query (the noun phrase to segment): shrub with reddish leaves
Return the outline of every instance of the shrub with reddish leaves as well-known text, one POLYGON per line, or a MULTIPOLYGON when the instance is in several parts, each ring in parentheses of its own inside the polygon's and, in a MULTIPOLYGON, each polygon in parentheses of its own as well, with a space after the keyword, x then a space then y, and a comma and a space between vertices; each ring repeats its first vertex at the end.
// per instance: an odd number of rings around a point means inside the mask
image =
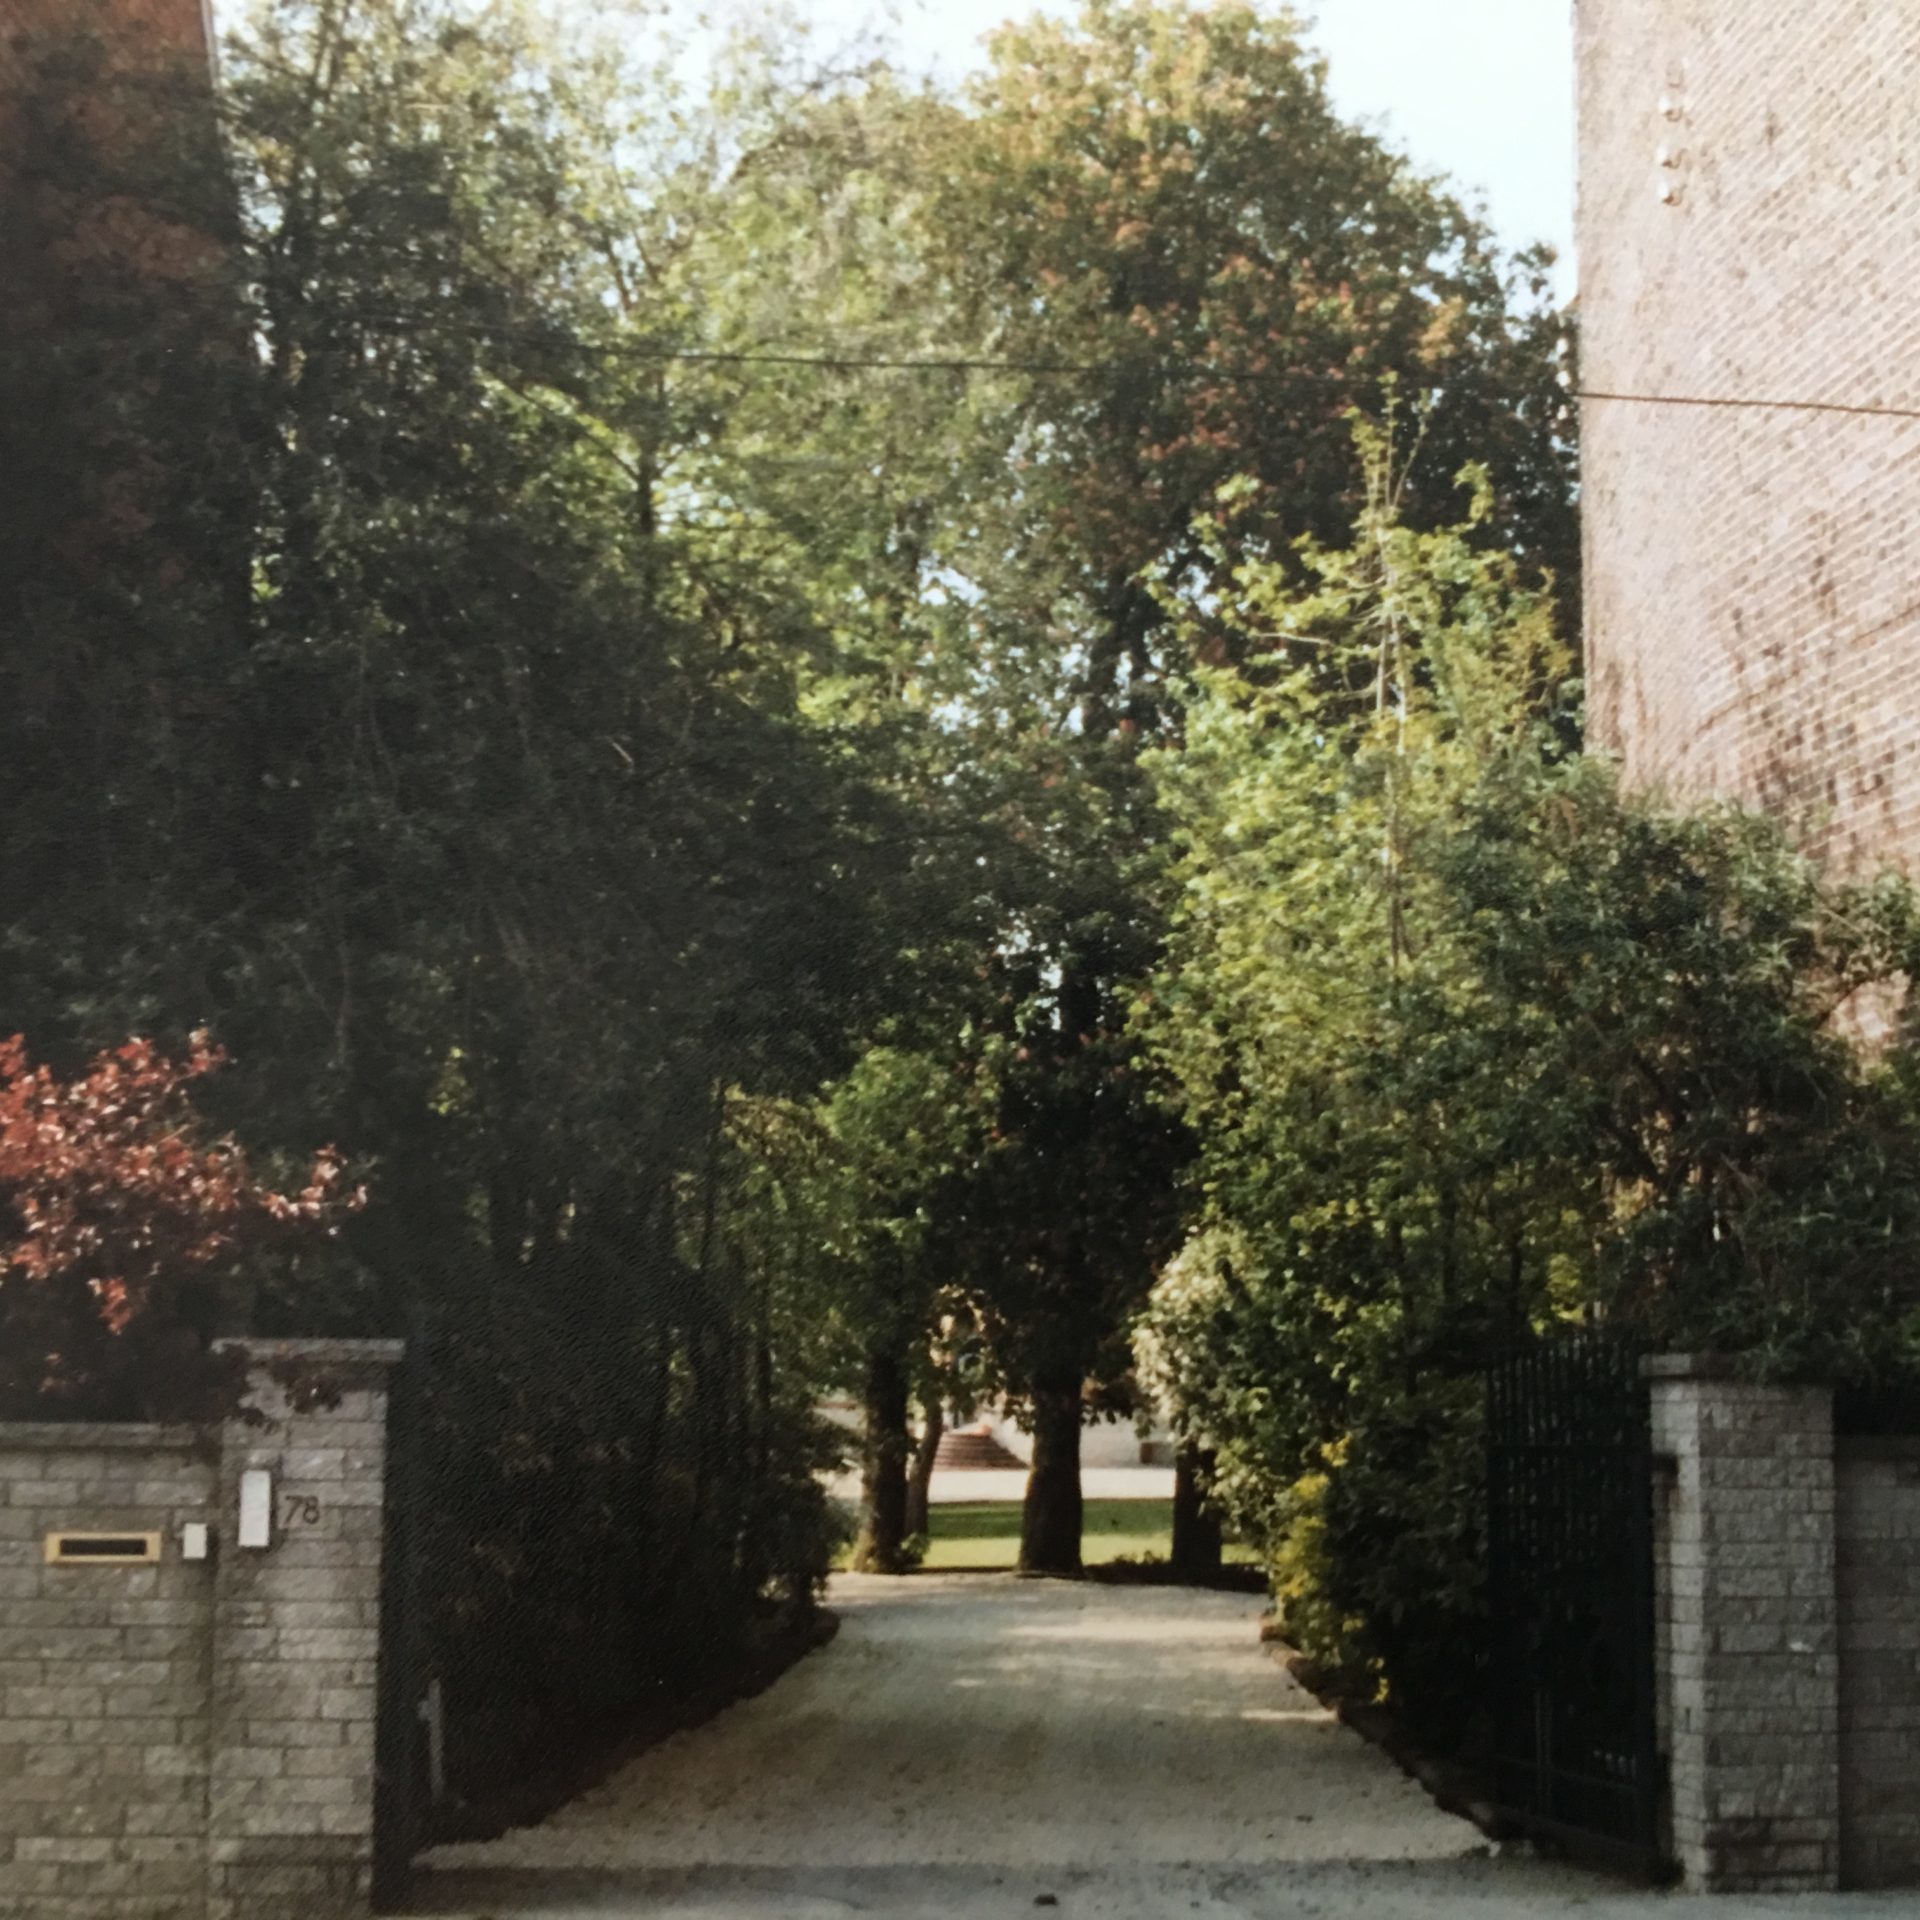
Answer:
POLYGON ((339 1215, 361 1204, 363 1195, 344 1186, 342 1161, 329 1149, 316 1156, 304 1187, 289 1196, 257 1183, 238 1142, 208 1135, 188 1096, 190 1083, 217 1069, 225 1056, 198 1032, 184 1060, 173 1060, 139 1037, 103 1053, 71 1080, 30 1064, 21 1036, 0 1042, 0 1418, 213 1419, 234 1409, 243 1382, 240 1358, 211 1351, 210 1340, 251 1278, 307 1241, 336 1233, 339 1215))

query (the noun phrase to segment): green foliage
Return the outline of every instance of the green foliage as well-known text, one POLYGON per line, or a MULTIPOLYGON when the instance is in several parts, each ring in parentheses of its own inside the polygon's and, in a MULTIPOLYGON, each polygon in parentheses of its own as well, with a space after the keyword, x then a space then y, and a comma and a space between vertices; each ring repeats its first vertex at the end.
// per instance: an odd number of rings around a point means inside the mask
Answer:
POLYGON ((972 1314, 934 1244, 932 1204, 941 1187, 979 1148, 995 1098, 992 1060, 983 1054, 950 1063, 895 1047, 876 1044, 811 1102, 737 1101, 730 1134, 743 1170, 744 1189, 724 1231, 729 1253, 784 1310, 796 1335, 787 1362, 817 1386, 852 1394, 863 1404, 863 1509, 852 1563, 862 1571, 904 1572, 917 1564, 923 1548, 907 1532, 907 1425, 912 1404, 964 1407, 978 1384, 962 1367, 972 1314))
MULTIPOLYGON (((797 83, 796 59, 764 44, 737 49, 722 117, 690 171, 699 205, 720 211, 663 253, 678 315, 703 353, 790 353, 789 365, 712 363, 673 378, 705 408, 708 435, 675 466, 686 496, 744 533, 832 633, 801 698, 920 824, 915 858, 890 895, 914 999, 877 1037, 942 1058, 998 1047, 994 1133, 929 1197, 944 1270, 987 1335, 993 1383, 1030 1407, 1043 1386, 1061 1420, 1129 1404, 1127 1320, 1176 1234, 1184 1131, 1154 1099, 1155 1070, 1127 1029, 1127 1006, 1159 954, 1163 829, 1136 750, 1177 725, 1183 637, 1141 582, 1144 567, 1215 579, 1214 548, 1194 527, 1209 515, 1290 562, 1296 534, 1345 539, 1361 494, 1341 407, 1394 374, 1442 390, 1427 431, 1439 453, 1471 439, 1496 473, 1480 544, 1514 540, 1536 561, 1571 549, 1565 414, 1551 383, 1555 322, 1458 205, 1369 134, 1340 123, 1291 27, 1250 10, 1102 4, 1002 35, 990 70, 962 102, 917 89, 878 63, 797 83)), ((1444 464, 1423 469, 1408 511, 1429 514, 1444 464)), ((879 1405, 898 1406, 902 1383, 887 1367, 866 1377, 879 1405)))
POLYGON ((435 1500, 450 1519, 429 1604, 453 1714, 486 1727, 460 1747, 508 1771, 566 1731, 734 1657, 763 1604, 806 1603, 830 1548, 806 1381, 786 1368, 784 1306, 730 1260, 721 1228, 740 1188, 724 1129, 730 1097, 798 1090, 844 1061, 886 947, 872 904, 899 834, 871 789, 802 714, 794 665, 825 644, 809 611, 736 563, 677 492, 676 465, 712 431, 710 411, 629 350, 677 320, 677 297, 646 266, 686 214, 666 157, 643 139, 648 83, 602 44, 557 52, 525 9, 382 0, 376 5, 269 8, 228 68, 262 364, 253 642, 232 711, 233 851, 246 908, 215 922, 235 1053, 281 1124, 308 1104, 343 1114, 374 1163, 362 1250, 387 1283, 390 1315, 434 1358, 426 1411, 435 1500))
POLYGON ((1505 1098, 1491 1113, 1506 1151, 1539 1159, 1580 1156, 1602 1185, 1587 1292, 1600 1312, 1668 1346, 1740 1353, 1763 1375, 1867 1382, 1912 1362, 1913 1235, 1920 1222, 1920 1148, 1907 1047, 1867 1060, 1844 1023, 1850 1006, 1873 1012, 1910 977, 1920 928, 1910 887, 1892 875, 1862 885, 1825 881, 1767 819, 1722 806, 1685 814, 1624 800, 1601 765, 1503 765, 1476 796, 1464 833, 1439 864, 1463 917, 1465 952, 1499 1010, 1505 1098))
MULTIPOLYGON (((1177 1180, 1190 1143, 1156 1096, 1157 1069, 1128 1027, 1128 1007, 1156 966, 1164 937, 1166 822, 1137 762, 1141 744, 1180 736, 1187 660, 1236 658, 1220 622, 1178 622, 1150 589, 1149 575, 1177 582, 1200 604, 1231 590, 1229 552, 1273 555, 1275 578, 1297 579, 1296 539, 1348 540, 1365 490, 1342 414, 1395 377, 1444 391, 1428 428, 1440 458, 1464 436, 1497 470, 1477 544, 1520 544, 1534 560, 1568 552, 1570 523, 1561 408, 1552 402, 1547 317, 1504 273, 1474 220, 1371 134, 1340 122, 1290 20, 1247 8, 1093 2, 1066 20, 1039 19, 1003 32, 949 139, 937 202, 942 271, 970 337, 1048 373, 1010 371, 982 400, 1014 455, 1014 481, 979 506, 954 566, 981 585, 999 625, 1051 643, 1030 657, 1037 740, 1006 780, 1019 865, 987 1015, 1014 1050, 997 1144, 954 1197, 956 1257, 969 1261, 1005 1379, 1017 1394, 1112 1408, 1128 1404, 1126 1319, 1177 1236, 1177 1180)), ((1442 465, 1427 464, 1406 499, 1409 517, 1430 520, 1442 465)))
POLYGON ((1183 749, 1152 763, 1178 832, 1180 892, 1168 961, 1137 1013, 1201 1145, 1193 1185, 1198 1231, 1162 1280, 1146 1319, 1150 1363, 1182 1426, 1218 1450, 1221 1499, 1272 1555, 1291 1619, 1316 1653, 1391 1690, 1418 1721, 1457 1732, 1471 1700, 1480 1553, 1479 1372, 1493 1355, 1561 1318, 1601 1319, 1663 1345, 1722 1350, 1766 1376, 1874 1377, 1914 1355, 1912 1247, 1920 1216, 1920 1138, 1903 1054, 1866 1059, 1833 1028, 1837 1009, 1911 966, 1916 920, 1904 884, 1828 885, 1767 821, 1724 806, 1688 813, 1622 793, 1608 764, 1564 749, 1565 684, 1546 597, 1463 527, 1422 534, 1398 519, 1390 438, 1363 433, 1374 483, 1356 547, 1302 552, 1316 585, 1304 594, 1270 561, 1241 560, 1232 599, 1191 606, 1190 623, 1227 630, 1244 667, 1200 671, 1183 749))
MULTIPOLYGON (((415 1436, 432 1577, 422 1595, 430 1667, 447 1678, 456 1751, 511 1774, 576 1728, 734 1657, 762 1608, 808 1603, 833 1545, 808 1379, 785 1365, 792 1318, 727 1260, 716 1226, 739 1186, 722 1127, 729 1097, 798 1091, 843 1065, 878 999, 894 930, 874 904, 907 855, 892 803, 804 711, 794 663, 827 649, 822 623, 773 576, 753 577, 673 496, 672 460, 711 429, 628 350, 676 313, 640 258, 684 222, 686 201, 636 136, 652 86, 596 44, 557 54, 523 8, 420 0, 266 4, 223 61, 227 174, 216 202, 179 155, 133 148, 110 155, 158 206, 204 208, 191 287, 109 253, 54 318, 9 333, 8 391, 56 397, 42 460, 66 463, 0 578, 11 623, 0 750, 8 823, 0 1009, 57 1063, 136 1026, 172 1038, 205 1021, 233 1055, 213 1119, 291 1165, 337 1137, 371 1194, 348 1233, 364 1282, 255 1303, 259 1331, 403 1332, 430 1363, 415 1436), (92 390, 85 376, 149 333, 160 367, 92 390), (96 511, 118 489, 139 511, 132 536, 96 511)), ((187 75, 164 98, 206 104, 187 75)))
POLYGON ((905 1354, 917 1348, 923 1367, 941 1310, 957 1306, 933 1241, 932 1198, 982 1144, 995 1096, 994 1068, 987 1057, 948 1063, 897 1047, 876 1044, 810 1102, 738 1100, 729 1126, 746 1185, 728 1228, 740 1261, 806 1322, 806 1375, 821 1387, 860 1392, 869 1351, 877 1341, 905 1354))
POLYGON ((1412 477, 1405 508, 1416 526, 1448 518, 1450 475, 1470 457, 1488 464, 1495 490, 1483 545, 1514 549, 1572 576, 1575 551, 1566 409, 1553 384, 1552 346, 1561 328, 1530 269, 1509 272, 1479 221, 1372 132, 1341 120, 1291 12, 1240 4, 1200 7, 1143 0, 1090 0, 1066 20, 1040 16, 997 34, 942 209, 975 330, 1017 357, 1084 367, 1076 379, 1037 378, 1014 390, 1025 476, 1019 507, 1039 530, 1058 591, 1080 601, 1093 697, 1144 726, 1167 695, 1168 637, 1140 580, 1143 569, 1211 570, 1197 528, 1225 516, 1237 546, 1274 555, 1289 572, 1300 537, 1344 545, 1362 506, 1362 479, 1343 420, 1348 406, 1378 407, 1385 380, 1434 393, 1433 457, 1412 477), (1217 489, 1241 480, 1229 507, 1217 489))
MULTIPOLYGON (((0 532, 0 592, 17 641, 0 670, 0 772, 7 812, 0 1022, 64 1065, 124 1032, 214 1030, 233 1055, 214 1119, 289 1166, 336 1137, 371 1193, 350 1231, 358 1282, 254 1305, 262 1331, 404 1331, 431 1363, 419 1415, 438 1579, 426 1599, 435 1658, 502 1769, 735 1648, 766 1605, 805 1604, 832 1546, 812 1392, 857 1380, 901 1434, 908 1395, 984 1335, 988 1383, 1046 1407, 1060 1487, 1084 1416, 1129 1404, 1128 1318, 1177 1236, 1188 1124, 1155 1097, 1200 1030, 1147 1043, 1128 1015, 1167 937, 1166 817, 1139 750, 1182 737, 1186 662, 1262 656, 1218 615, 1248 554, 1247 602, 1299 589, 1298 535, 1344 544, 1368 499, 1339 416, 1392 375, 1437 393, 1405 514, 1426 527, 1460 444, 1485 457, 1487 510, 1433 593, 1476 633, 1567 543, 1568 450, 1550 376, 1555 322, 1451 198, 1334 114, 1290 27, 1248 9, 1104 4, 1008 36, 975 95, 947 99, 876 63, 819 73, 767 36, 739 45, 710 99, 688 103, 672 66, 508 0, 264 0, 224 58, 225 152, 159 113, 123 151, 85 153, 84 196, 138 186, 184 270, 162 289, 135 254, 78 278, 6 346, 5 469, 23 508, 0 532)), ((1329 966, 1372 825, 1397 822, 1392 916, 1425 912, 1412 848, 1456 803, 1373 754, 1341 874, 1317 879, 1329 966)), ((9 226, 55 244, 72 208, 4 174, 9 226)), ((1329 1399, 1400 1337, 1380 1305, 1350 1358, 1329 1338, 1329 1399)), ((1210 692, 1192 733, 1200 784, 1232 770, 1210 692)), ((1210 1161, 1226 1216, 1255 1222, 1254 1182, 1210 1161)), ((66 165, 77 122, 48 94, 44 151, 66 165)), ((1256 1022, 1252 949, 1217 1017, 1256 1022)), ((1331 672, 1314 685, 1344 726, 1365 692, 1331 672)), ((1486 1177, 1505 1219, 1528 1217, 1513 1177, 1486 1177)), ((1353 1270, 1385 1299, 1393 1263, 1376 1249, 1353 1270)), ((1368 1236, 1330 1214, 1315 1231, 1357 1255, 1368 1236)), ((1275 683, 1275 734, 1309 711, 1275 683)), ((88 49, 60 69, 84 98, 88 49)), ((1355 1089, 1348 1120, 1385 1124, 1355 1089)))

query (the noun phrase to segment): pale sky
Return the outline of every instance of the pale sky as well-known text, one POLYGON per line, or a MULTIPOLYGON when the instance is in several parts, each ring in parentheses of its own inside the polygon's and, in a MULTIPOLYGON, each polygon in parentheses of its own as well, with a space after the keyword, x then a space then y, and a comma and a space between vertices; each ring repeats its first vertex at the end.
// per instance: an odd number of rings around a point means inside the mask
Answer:
POLYGON ((1380 121, 1419 164, 1448 174, 1460 187, 1483 194, 1492 222, 1510 245, 1546 240, 1561 254, 1561 292, 1571 298, 1573 278, 1574 120, 1572 0, 1318 0, 1313 38, 1328 60, 1330 90, 1342 111, 1380 121))
MULTIPOLYGON (((1424 169, 1446 174, 1468 198, 1482 197, 1496 231, 1513 247, 1544 239, 1560 252, 1560 293, 1571 298, 1574 158, 1572 0, 1301 0, 1296 9, 1315 22, 1309 38, 1327 58, 1331 93, 1342 112, 1374 122, 1424 169)), ((895 15, 889 34, 914 66, 928 65, 954 77, 980 61, 980 38, 1006 18, 1071 7, 1023 0, 875 0, 788 0, 828 43, 895 15)), ((697 0, 671 0, 669 14, 689 21, 696 12, 752 17, 752 0, 700 7, 697 0)))

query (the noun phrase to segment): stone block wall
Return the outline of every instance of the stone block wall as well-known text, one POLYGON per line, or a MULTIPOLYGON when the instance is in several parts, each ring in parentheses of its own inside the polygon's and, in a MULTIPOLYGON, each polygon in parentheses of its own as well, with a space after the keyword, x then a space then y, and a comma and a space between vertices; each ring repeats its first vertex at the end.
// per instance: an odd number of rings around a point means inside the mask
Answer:
POLYGON ((1654 1448, 1668 1469, 1655 1488, 1656 1699, 1658 1728, 1671 1775, 1671 1852, 1691 1886, 1706 1890, 1795 1891, 1920 1885, 1920 1437, 1835 1440, 1832 1395, 1822 1389, 1742 1383, 1724 1364, 1686 1355, 1649 1360, 1654 1448))
POLYGON ((400 1350, 393 1342, 256 1344, 255 1423, 233 1422, 214 1440, 176 1428, 0 1425, 0 1920, 339 1920, 368 1912, 372 1871, 387 1375, 400 1350), (150 1565, 49 1564, 44 1541, 56 1530, 159 1535, 160 1557, 150 1565), (237 1544, 240 1479, 250 1469, 272 1474, 272 1534, 262 1549, 237 1544), (187 1558, 185 1530, 197 1522, 211 1530, 208 1558, 187 1558))
POLYGON ((212 1601, 208 1568, 180 1558, 180 1528, 211 1513, 216 1469, 190 1431, 144 1426, 0 1426, 0 1915, 6 1920, 198 1920, 203 1911, 212 1601), (48 1565, 43 1544, 48 1532, 72 1528, 162 1535, 157 1565, 48 1565))
POLYGON ((1590 717, 1596 739, 1621 751, 1630 779, 1686 797, 1730 794, 1783 814, 1812 849, 1853 870, 1890 861, 1920 873, 1920 594, 1907 559, 1920 535, 1920 420, 1794 407, 1657 404, 1663 400, 1816 402, 1834 408, 1920 408, 1920 325, 1909 290, 1920 267, 1920 43, 1911 8, 1881 0, 1806 0, 1784 7, 1739 0, 1577 0, 1582 386, 1598 396, 1583 404, 1583 519, 1590 717))
POLYGON ((1841 1866, 1844 1884, 1855 1887, 1920 1886, 1920 1438, 1842 1440, 1839 1455, 1837 1549, 1840 1673, 1841 1866))
POLYGON ((276 1349, 253 1342, 255 1356, 311 1370, 323 1404, 302 1413, 288 1387, 266 1378, 252 1396, 270 1425, 228 1427, 221 1459, 221 1510, 236 1513, 242 1471, 268 1469, 274 1478, 273 1546, 224 1554, 213 1606, 208 1920, 250 1920, 274 1910, 311 1917, 365 1913, 371 1891, 387 1379, 398 1350, 383 1343, 303 1342, 276 1349))
POLYGON ((1822 1390, 1766 1387, 1738 1382, 1706 1362, 1678 1356, 1651 1360, 1653 1446, 1675 1463, 1672 1484, 1656 1510, 1656 1695, 1670 1763, 1672 1851, 1690 1885, 1709 1890, 1813 1891, 1838 1885, 1840 1812, 1834 1450, 1830 1395, 1822 1390))

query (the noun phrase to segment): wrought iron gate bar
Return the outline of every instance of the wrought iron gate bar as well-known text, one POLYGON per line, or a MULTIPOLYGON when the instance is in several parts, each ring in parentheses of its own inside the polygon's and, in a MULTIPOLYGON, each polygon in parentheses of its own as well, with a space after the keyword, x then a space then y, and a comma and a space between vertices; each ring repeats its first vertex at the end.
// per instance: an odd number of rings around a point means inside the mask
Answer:
POLYGON ((1584 1329, 1540 1342, 1490 1372, 1487 1385, 1489 1602, 1493 1628, 1494 1785, 1497 1802, 1519 1825, 1577 1841, 1636 1869, 1658 1866, 1658 1776, 1653 1707, 1651 1451, 1646 1398, 1635 1348, 1584 1329))

